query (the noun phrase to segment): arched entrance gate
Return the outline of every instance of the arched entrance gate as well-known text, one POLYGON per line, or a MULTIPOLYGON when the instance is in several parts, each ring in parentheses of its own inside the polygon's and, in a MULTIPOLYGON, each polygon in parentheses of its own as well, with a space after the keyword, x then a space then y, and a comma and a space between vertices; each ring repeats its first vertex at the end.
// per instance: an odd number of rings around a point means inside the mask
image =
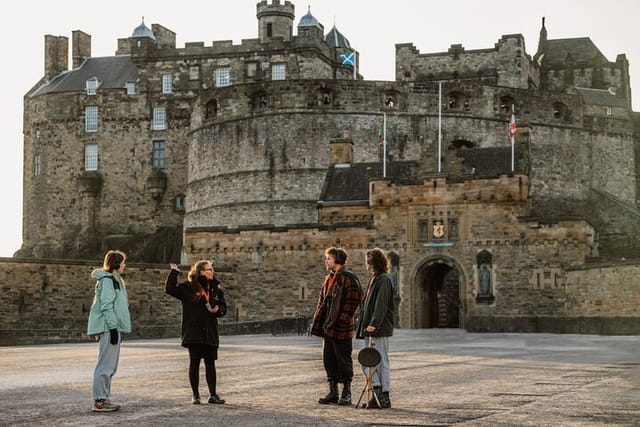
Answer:
POLYGON ((416 268, 413 283, 414 307, 413 328, 455 328, 464 327, 463 284, 462 272, 459 266, 454 260, 447 257, 439 256, 423 260, 416 268))

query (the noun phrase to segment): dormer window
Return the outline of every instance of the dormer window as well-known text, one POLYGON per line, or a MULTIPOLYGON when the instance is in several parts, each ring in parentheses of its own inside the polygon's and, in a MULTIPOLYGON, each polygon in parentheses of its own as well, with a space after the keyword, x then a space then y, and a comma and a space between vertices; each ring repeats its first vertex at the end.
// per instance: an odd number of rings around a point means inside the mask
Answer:
POLYGON ((86 91, 87 95, 96 95, 98 87, 100 86, 100 82, 98 78, 94 77, 89 79, 86 82, 86 91))
POLYGON ((131 96, 132 95, 136 95, 137 93, 136 83, 134 82, 127 82, 125 86, 126 90, 126 94, 131 96))

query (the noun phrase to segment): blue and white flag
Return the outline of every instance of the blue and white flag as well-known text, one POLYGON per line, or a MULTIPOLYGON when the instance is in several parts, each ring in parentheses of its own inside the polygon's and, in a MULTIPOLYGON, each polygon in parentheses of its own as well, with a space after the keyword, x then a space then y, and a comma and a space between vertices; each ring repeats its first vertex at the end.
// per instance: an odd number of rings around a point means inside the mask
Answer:
POLYGON ((355 52, 351 52, 349 53, 345 53, 340 55, 343 59, 342 65, 350 65, 355 66, 355 52))

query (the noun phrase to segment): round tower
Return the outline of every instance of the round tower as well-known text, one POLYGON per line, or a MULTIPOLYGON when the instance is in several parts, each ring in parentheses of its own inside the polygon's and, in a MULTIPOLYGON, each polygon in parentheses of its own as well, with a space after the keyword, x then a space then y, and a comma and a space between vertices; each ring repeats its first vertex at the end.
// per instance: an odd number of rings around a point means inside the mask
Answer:
POLYGON ((259 38, 261 42, 266 42, 273 38, 281 38, 287 41, 291 40, 292 34, 293 23, 295 15, 295 7, 290 1, 285 1, 282 5, 279 0, 273 0, 270 2, 263 0, 257 4, 257 14, 259 30, 259 38))

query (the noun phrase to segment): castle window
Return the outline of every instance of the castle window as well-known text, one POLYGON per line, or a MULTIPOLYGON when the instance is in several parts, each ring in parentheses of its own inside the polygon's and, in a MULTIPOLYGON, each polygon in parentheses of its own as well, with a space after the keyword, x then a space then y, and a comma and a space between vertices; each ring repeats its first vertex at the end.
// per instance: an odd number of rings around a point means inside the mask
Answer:
POLYGON ((258 63, 256 62, 247 62, 246 65, 246 77, 252 79, 254 79, 258 77, 258 71, 257 73, 258 67, 258 63))
POLYGON ((86 144, 85 147, 84 159, 85 165, 85 171, 98 171, 98 144, 86 144))
POLYGON ((273 33, 273 24, 271 23, 267 23, 266 29, 267 37, 272 37, 273 33))
POLYGON ((39 176, 41 172, 41 158, 39 154, 36 154, 34 157, 34 176, 39 176))
POLYGON ((153 142, 152 159, 152 164, 153 168, 158 169, 164 169, 165 165, 165 152, 166 144, 164 140, 157 140, 153 142))
POLYGON ((228 67, 222 67, 224 68, 219 68, 215 70, 215 86, 218 87, 224 87, 229 85, 230 83, 230 68, 228 67))
POLYGON ((389 108, 390 109, 395 108, 396 104, 396 98, 395 94, 390 94, 388 93, 384 95, 384 104, 385 108, 389 108))
POLYGON ((136 83, 134 82, 127 82, 125 86, 127 95, 136 95, 137 93, 136 83))
POLYGON ((86 82, 86 91, 87 95, 96 95, 97 91, 98 86, 99 88, 100 82, 98 78, 94 77, 89 79, 86 82))
POLYGON ((555 102, 552 107, 552 114, 553 118, 558 119, 567 119, 568 115, 568 109, 566 105, 560 102, 555 102))
POLYGON ((170 94, 173 92, 172 79, 172 75, 170 74, 163 74, 162 77, 162 93, 165 94, 170 94))
POLYGON ((512 107, 514 104, 514 100, 511 96, 505 95, 500 98, 500 110, 501 110, 506 113, 511 113, 512 107))
POLYGON ((200 66, 196 65, 192 66, 190 66, 189 71, 189 79, 193 81, 194 80, 199 80, 200 78, 200 66))
POLYGON ((85 106, 85 132, 98 132, 98 118, 99 110, 98 106, 85 106))
POLYGON ((153 109, 153 117, 152 130, 166 130, 166 107, 157 107, 153 109))
POLYGON ((174 207, 176 211, 183 212, 185 209, 185 196, 181 194, 177 196, 176 197, 174 203, 174 207))
POLYGON ((612 107, 610 106, 606 106, 605 109, 605 113, 607 116, 611 116, 613 112, 612 107))
POLYGON ((272 80, 285 80, 286 78, 286 65, 284 64, 274 64, 271 66, 271 70, 272 80))
POLYGON ((210 119, 216 116, 217 115, 218 107, 217 100, 213 99, 207 102, 205 109, 205 117, 206 119, 210 119))
POLYGON ((462 101, 463 96, 462 93, 456 91, 454 92, 450 92, 448 96, 448 108, 451 109, 457 109, 461 107, 462 101))

